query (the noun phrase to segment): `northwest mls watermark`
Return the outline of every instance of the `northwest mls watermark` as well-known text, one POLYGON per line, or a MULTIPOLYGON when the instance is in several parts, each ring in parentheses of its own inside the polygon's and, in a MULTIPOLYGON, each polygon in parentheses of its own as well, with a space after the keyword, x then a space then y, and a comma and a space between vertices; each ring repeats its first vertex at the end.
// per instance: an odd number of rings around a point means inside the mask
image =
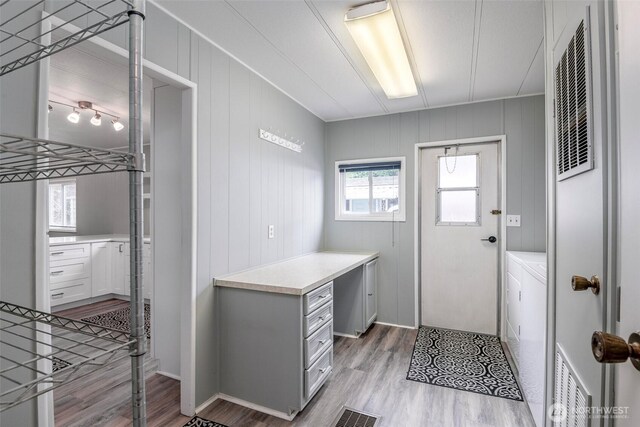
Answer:
POLYGON ((625 406, 609 406, 601 407, 597 406, 587 407, 575 407, 569 408, 565 405, 558 403, 556 403, 549 406, 547 415, 555 424, 566 420, 567 418, 576 419, 584 418, 589 419, 624 419, 628 418, 629 411, 629 407, 625 406))

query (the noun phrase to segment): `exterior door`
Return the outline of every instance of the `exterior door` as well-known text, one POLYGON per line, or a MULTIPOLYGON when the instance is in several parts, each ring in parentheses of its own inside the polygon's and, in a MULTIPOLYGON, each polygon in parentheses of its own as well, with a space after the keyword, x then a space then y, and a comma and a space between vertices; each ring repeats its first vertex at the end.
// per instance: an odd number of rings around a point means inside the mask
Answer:
POLYGON ((490 212, 500 208, 498 185, 498 143, 481 144, 422 149, 421 216, 421 258, 421 324, 430 326, 496 335, 498 331, 498 267, 499 239, 498 216, 490 212))
MULTIPOLYGON (((640 183, 637 172, 640 161, 640 81, 638 77, 640 73, 640 24, 640 2, 617 2, 618 32, 619 136, 620 146, 619 238, 619 258, 620 314, 617 334, 627 341, 631 333, 640 331, 640 280, 638 276, 638 265, 640 261, 640 227, 637 222, 640 217, 640 183)), ((616 422, 617 427, 630 427, 640 425, 640 374, 629 361, 617 366, 615 404, 623 412, 616 422)))

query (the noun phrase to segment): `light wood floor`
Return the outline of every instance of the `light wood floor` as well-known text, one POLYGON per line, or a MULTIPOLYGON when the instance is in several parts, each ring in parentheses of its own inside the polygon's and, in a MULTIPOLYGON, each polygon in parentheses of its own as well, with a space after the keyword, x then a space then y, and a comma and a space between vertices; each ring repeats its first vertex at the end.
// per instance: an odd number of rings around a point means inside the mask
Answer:
MULTIPOLYGON (((360 340, 336 337, 334 344, 334 371, 328 381, 308 406, 291 423, 224 401, 216 401, 197 415, 233 427, 278 427, 282 426, 329 427, 343 405, 382 416, 380 426, 393 427, 452 426, 496 427, 535 426, 525 403, 409 381, 405 379, 417 331, 375 324, 360 340)), ((56 425, 73 426, 125 426, 130 424, 129 391, 129 360, 125 359, 95 379, 81 379, 55 391, 56 425)), ((189 419, 179 414, 179 382, 153 373, 147 381, 148 422, 150 426, 183 426, 189 419)), ((154 362, 150 361, 148 371, 153 372, 154 362)))

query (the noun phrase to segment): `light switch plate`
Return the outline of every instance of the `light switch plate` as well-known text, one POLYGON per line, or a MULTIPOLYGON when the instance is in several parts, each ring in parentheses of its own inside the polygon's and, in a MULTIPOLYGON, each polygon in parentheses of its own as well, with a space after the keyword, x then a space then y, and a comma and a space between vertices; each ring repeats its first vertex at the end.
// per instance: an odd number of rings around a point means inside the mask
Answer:
POLYGON ((508 215, 506 216, 507 222, 507 227, 520 227, 520 222, 521 216, 519 215, 508 215))
POLYGON ((275 236, 275 226, 273 225, 269 225, 268 228, 268 237, 269 239, 273 239, 275 236))

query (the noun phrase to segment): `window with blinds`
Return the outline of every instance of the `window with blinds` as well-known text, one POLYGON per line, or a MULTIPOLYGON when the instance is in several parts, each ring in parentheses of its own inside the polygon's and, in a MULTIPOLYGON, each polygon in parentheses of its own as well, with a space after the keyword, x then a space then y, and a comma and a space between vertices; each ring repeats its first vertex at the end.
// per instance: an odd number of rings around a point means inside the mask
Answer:
POLYGON ((405 181, 404 158, 385 158, 383 159, 367 159, 336 162, 336 220, 375 221, 405 221, 405 208, 404 191, 405 181))
POLYGON ((563 180, 592 169, 593 165, 593 153, 591 129, 591 80, 590 44, 588 34, 588 28, 582 20, 555 69, 555 86, 556 152, 558 181, 563 180))

